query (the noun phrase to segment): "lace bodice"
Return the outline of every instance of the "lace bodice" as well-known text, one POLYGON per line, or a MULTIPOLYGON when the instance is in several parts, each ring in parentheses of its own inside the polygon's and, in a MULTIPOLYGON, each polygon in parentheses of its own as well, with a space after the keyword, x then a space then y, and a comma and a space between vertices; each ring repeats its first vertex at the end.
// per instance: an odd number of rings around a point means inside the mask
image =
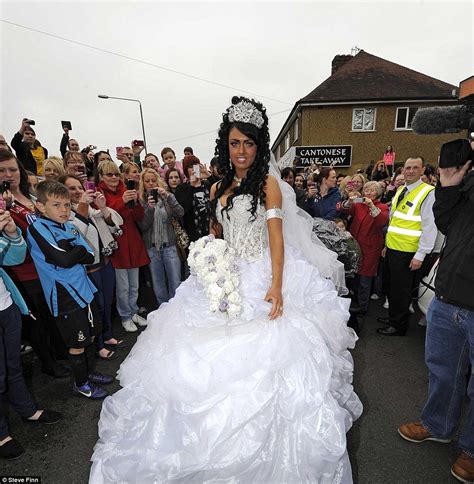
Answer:
POLYGON ((268 245, 268 236, 266 224, 265 207, 259 204, 257 208, 255 220, 250 213, 252 199, 251 195, 237 195, 233 200, 233 205, 232 209, 222 215, 221 213, 222 207, 220 201, 218 201, 217 210, 217 218, 223 229, 224 238, 230 246, 236 250, 237 255, 249 262, 253 262, 260 259, 268 245))

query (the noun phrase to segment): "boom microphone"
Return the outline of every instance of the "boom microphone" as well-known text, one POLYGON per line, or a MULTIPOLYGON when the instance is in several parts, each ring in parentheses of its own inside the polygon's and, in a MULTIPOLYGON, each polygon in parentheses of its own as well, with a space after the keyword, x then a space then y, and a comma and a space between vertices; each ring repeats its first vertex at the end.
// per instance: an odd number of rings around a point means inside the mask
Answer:
POLYGON ((470 119, 474 114, 472 107, 464 105, 456 106, 434 107, 418 109, 412 121, 412 130, 417 134, 423 135, 432 134, 455 133, 469 128, 470 119))

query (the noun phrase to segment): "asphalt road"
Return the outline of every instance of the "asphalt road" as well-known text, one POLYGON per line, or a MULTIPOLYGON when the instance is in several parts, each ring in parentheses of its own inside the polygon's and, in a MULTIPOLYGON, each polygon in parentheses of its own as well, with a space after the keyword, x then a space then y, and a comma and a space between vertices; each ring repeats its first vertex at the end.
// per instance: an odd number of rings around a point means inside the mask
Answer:
MULTIPOLYGON (((450 467, 455 459, 457 450, 455 444, 443 444, 428 442, 421 444, 408 443, 399 437, 396 430, 401 423, 417 420, 423 407, 427 390, 427 373, 423 359, 425 329, 416 325, 417 317, 413 317, 409 333, 404 337, 384 337, 374 333, 377 326, 376 317, 386 315, 380 302, 371 302, 370 314, 365 317, 357 347, 353 353, 355 362, 355 387, 364 405, 364 413, 348 434, 348 447, 353 469, 354 481, 360 483, 427 483, 431 484, 457 482, 450 474, 450 467)), ((64 414, 64 421, 51 427, 23 423, 13 411, 9 411, 12 435, 26 447, 26 452, 18 461, 0 461, 0 476, 41 476, 43 483, 87 483, 90 465, 89 461, 97 436, 97 424, 102 403, 72 396, 70 380, 56 380, 40 373, 37 361, 33 360, 33 374, 26 379, 37 401, 43 406, 60 411, 64 414)), ((120 351, 120 359, 113 361, 99 362, 98 369, 105 373, 114 374, 136 339, 136 334, 126 334, 117 323, 117 335, 126 339, 128 347, 120 351)), ((113 392, 119 388, 118 382, 107 387, 113 392)))

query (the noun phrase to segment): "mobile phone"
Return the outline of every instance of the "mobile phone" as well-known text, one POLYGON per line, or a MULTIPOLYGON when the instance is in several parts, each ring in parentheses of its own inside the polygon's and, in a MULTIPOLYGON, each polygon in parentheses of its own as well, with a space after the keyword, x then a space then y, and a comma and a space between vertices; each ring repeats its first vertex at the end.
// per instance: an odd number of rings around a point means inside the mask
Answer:
POLYGON ((30 125, 35 125, 35 121, 30 119, 27 119, 25 122, 30 125))
POLYGON ((88 146, 89 150, 93 150, 97 149, 97 146, 95 145, 90 145, 88 146))
POLYGON ((144 146, 144 141, 142 140, 134 140, 132 144, 134 146, 144 146))
POLYGON ((0 195, 0 210, 1 210, 5 211, 6 209, 6 202, 3 197, 3 196, 0 195))
POLYGON ((153 188, 151 191, 151 195, 156 203, 157 201, 158 203, 159 193, 157 188, 153 188))
POLYGON ((10 182, 6 181, 3 181, 0 185, 0 194, 2 194, 6 191, 10 190, 10 182))
POLYGON ((69 130, 72 130, 72 125, 70 121, 61 121, 61 124, 63 129, 66 128, 69 130))
POLYGON ((364 202, 364 198, 362 197, 356 197, 353 201, 353 203, 362 203, 364 202))
MULTIPOLYGON (((127 190, 134 190, 135 188, 135 181, 133 180, 126 180, 126 186, 127 190)), ((133 208, 135 205, 135 201, 133 200, 126 202, 126 206, 129 208, 133 208)))
POLYGON ((122 154, 123 148, 124 147, 116 147, 116 156, 118 157, 122 154))
POLYGON ((95 183, 92 181, 86 181, 85 180, 84 185, 85 190, 90 190, 94 192, 95 194, 96 188, 95 183))
POLYGON ((193 173, 196 178, 201 178, 201 169, 200 165, 195 164, 194 166, 193 164, 193 173))

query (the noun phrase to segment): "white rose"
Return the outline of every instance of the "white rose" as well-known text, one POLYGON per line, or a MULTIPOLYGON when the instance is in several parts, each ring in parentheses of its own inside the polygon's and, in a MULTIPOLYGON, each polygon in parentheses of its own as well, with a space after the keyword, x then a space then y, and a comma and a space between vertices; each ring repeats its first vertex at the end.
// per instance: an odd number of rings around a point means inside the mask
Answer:
POLYGON ((223 288, 227 294, 231 293, 234 289, 234 287, 231 281, 227 280, 226 281, 224 284, 223 288))
POLYGON ((208 288, 207 292, 210 298, 213 299, 219 299, 223 297, 224 293, 223 289, 219 287, 216 283, 212 283, 208 288))
POLYGON ((236 287, 238 287, 239 283, 239 277, 237 276, 232 276, 231 279, 232 284, 236 287))
POLYGON ((209 285, 216 282, 218 280, 218 276, 216 272, 208 272, 204 277, 204 279, 207 285, 209 285))
POLYGON ((230 293, 227 298, 231 304, 237 304, 239 303, 241 299, 239 294, 235 291, 234 291, 230 293))
POLYGON ((219 308, 219 302, 213 302, 215 301, 211 302, 209 307, 212 312, 217 312, 219 308))
POLYGON ((234 317, 238 315, 239 315, 241 309, 240 305, 230 304, 228 308, 227 312, 230 317, 234 317))

